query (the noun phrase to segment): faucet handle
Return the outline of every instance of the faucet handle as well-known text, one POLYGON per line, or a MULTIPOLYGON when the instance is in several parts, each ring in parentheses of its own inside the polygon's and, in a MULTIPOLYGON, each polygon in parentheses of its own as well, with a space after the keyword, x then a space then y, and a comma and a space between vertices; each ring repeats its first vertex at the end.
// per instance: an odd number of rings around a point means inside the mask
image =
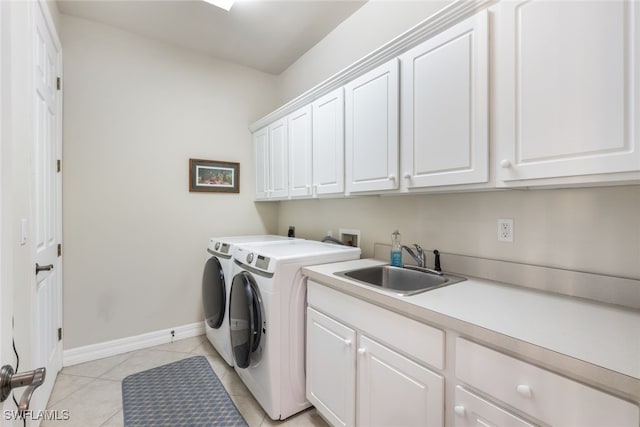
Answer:
POLYGON ((418 258, 420 267, 426 267, 426 259, 424 251, 419 244, 415 243, 413 244, 416 250, 416 255, 418 258))

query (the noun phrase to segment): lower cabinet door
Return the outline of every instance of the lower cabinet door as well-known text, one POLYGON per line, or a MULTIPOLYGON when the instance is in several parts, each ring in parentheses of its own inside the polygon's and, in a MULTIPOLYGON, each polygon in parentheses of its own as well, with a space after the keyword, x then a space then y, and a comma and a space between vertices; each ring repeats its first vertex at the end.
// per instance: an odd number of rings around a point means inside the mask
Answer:
POLYGON ((533 425, 479 397, 471 393, 458 385, 455 390, 454 417, 454 427, 533 427, 533 425))
POLYGON ((307 337, 306 360, 306 396, 320 414, 334 426, 355 426, 355 385, 356 381, 355 352, 356 332, 340 323, 318 312, 311 308, 307 308, 307 337))
POLYGON ((358 388, 357 415, 358 425, 370 427, 375 426, 444 426, 444 381, 443 377, 410 360, 402 355, 364 336, 360 336, 358 344, 358 388))

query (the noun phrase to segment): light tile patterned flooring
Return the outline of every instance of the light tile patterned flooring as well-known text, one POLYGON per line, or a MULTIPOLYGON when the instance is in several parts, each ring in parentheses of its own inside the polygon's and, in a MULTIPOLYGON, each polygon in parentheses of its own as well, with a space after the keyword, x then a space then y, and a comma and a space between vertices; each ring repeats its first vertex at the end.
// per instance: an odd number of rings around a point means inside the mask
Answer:
POLYGON ((227 365, 203 335, 195 338, 189 338, 162 345, 64 368, 58 375, 48 405, 48 410, 69 411, 71 419, 64 421, 43 421, 42 427, 58 426, 63 427, 112 427, 123 426, 121 382, 128 375, 197 355, 206 356, 215 372, 250 427, 266 427, 275 426, 298 427, 306 426, 323 427, 328 426, 313 408, 279 422, 272 421, 265 413, 233 369, 227 365))

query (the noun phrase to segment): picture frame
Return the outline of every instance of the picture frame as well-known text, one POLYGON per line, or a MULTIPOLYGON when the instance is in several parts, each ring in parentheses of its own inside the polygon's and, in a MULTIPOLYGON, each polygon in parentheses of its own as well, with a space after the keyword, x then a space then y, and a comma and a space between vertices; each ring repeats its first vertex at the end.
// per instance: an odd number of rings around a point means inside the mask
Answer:
POLYGON ((240 185, 240 164, 233 162, 199 159, 189 159, 189 192, 211 192, 234 193, 239 193, 240 185))

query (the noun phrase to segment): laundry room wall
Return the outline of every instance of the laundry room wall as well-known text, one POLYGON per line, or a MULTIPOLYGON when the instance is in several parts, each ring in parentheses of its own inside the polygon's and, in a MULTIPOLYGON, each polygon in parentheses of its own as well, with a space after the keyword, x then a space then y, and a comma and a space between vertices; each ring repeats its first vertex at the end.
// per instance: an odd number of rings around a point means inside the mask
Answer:
MULTIPOLYGON (((640 207, 640 186, 632 186, 554 190, 512 191, 383 197, 368 197, 280 202, 278 232, 285 233, 289 225, 295 225, 298 237, 321 239, 330 229, 336 237, 339 228, 361 229, 363 257, 372 257, 374 243, 389 244, 392 231, 399 227, 405 244, 416 243, 445 252, 571 269, 640 279, 640 223, 637 218, 640 207), (497 222, 499 218, 514 218, 514 243, 497 242, 497 222)), ((434 13, 450 2, 393 2, 393 7, 385 8, 385 2, 369 2, 351 16, 280 75, 278 83, 283 104, 363 57, 434 13)))
POLYGON ((254 204, 255 189, 253 149, 248 124, 275 108, 276 88, 274 76, 223 62, 119 29, 62 14, 62 39, 64 50, 63 224, 64 242, 64 348, 70 349, 202 321, 201 296, 201 275, 205 260, 207 239, 211 236, 266 233, 277 228, 277 204, 254 204), (240 194, 190 193, 188 188, 188 158, 240 162, 240 194))
POLYGON ((406 31, 453 2, 452 0, 407 1, 401 0, 392 1, 369 1, 350 16, 301 57, 278 77, 280 105, 285 103, 315 86, 406 31))

